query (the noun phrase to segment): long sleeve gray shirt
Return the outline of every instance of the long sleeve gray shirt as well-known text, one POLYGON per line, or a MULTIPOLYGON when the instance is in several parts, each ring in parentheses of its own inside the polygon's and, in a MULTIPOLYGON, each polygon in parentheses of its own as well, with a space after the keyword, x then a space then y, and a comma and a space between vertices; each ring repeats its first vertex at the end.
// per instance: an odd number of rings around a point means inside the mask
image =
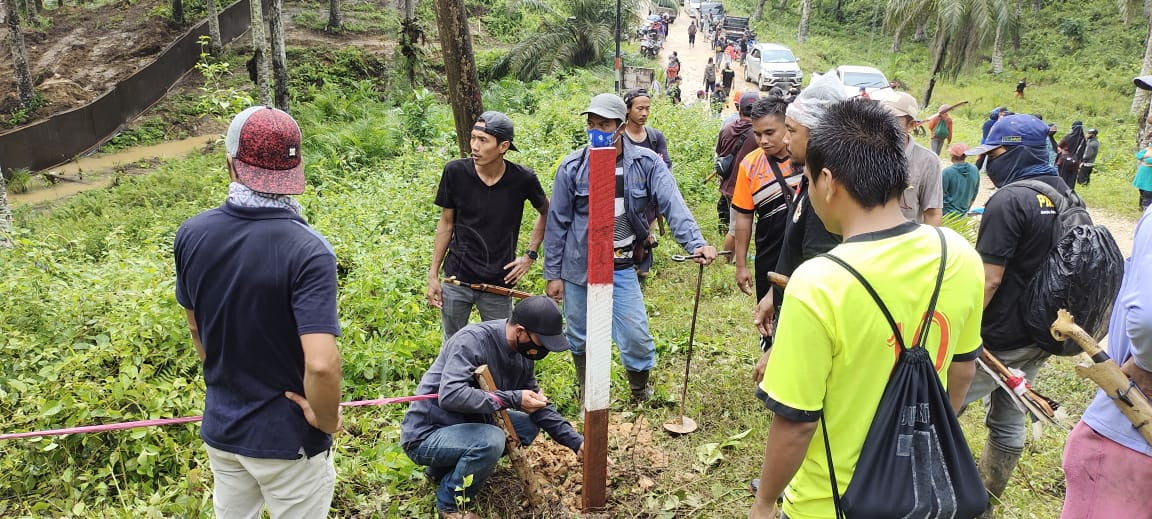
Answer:
MULTIPOLYGON (((411 403, 401 425, 401 444, 406 449, 413 448, 438 428, 465 423, 481 423, 496 424, 494 413, 502 409, 520 409, 520 390, 540 390, 534 375, 534 362, 514 351, 510 348, 505 337, 505 320, 497 320, 467 326, 459 331, 443 345, 437 359, 423 376, 415 394, 419 395, 439 393, 437 400, 424 400, 411 403), (487 392, 480 389, 474 377, 476 368, 486 364, 499 391, 487 392)), ((559 413, 551 403, 529 415, 534 424, 549 434, 553 439, 577 452, 584 439, 559 413)))

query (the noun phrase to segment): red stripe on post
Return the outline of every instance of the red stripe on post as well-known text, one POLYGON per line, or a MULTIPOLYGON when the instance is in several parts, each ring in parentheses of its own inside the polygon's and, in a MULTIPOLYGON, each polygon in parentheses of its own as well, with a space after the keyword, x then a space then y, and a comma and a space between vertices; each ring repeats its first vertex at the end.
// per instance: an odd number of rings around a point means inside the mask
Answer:
POLYGON ((604 148, 594 148, 590 150, 588 241, 588 284, 611 284, 613 280, 613 242, 616 174, 616 150, 613 146, 604 148))

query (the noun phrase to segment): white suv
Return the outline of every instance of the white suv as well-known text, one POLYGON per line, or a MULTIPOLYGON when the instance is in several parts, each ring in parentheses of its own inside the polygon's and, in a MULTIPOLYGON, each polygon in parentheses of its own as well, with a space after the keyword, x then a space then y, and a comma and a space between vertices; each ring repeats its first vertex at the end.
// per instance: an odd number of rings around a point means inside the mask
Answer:
POLYGON ((782 45, 770 43, 757 43, 747 54, 745 66, 745 80, 749 82, 755 82, 762 91, 776 85, 786 89, 794 87, 799 88, 803 78, 803 73, 799 67, 797 59, 790 49, 782 45))
POLYGON ((893 95, 893 91, 888 80, 880 70, 871 67, 861 66, 843 65, 836 68, 835 72, 844 88, 844 92, 850 97, 859 96, 862 86, 870 98, 876 100, 883 100, 893 95))

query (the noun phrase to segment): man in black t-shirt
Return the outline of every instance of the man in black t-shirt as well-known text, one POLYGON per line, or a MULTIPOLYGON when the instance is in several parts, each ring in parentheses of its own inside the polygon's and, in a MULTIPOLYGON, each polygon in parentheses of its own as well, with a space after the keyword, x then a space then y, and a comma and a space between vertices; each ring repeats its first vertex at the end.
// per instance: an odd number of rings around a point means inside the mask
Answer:
MULTIPOLYGON (((967 151, 967 155, 984 155, 987 173, 998 190, 987 203, 981 220, 976 247, 983 260, 985 269, 985 306, 981 333, 985 348, 1010 368, 1021 370, 1027 379, 1033 380, 1049 355, 1029 338, 1021 311, 1031 303, 1026 299, 1027 286, 1053 247, 1053 226, 1058 224, 1054 201, 1018 182, 1026 179, 1040 181, 1065 194, 1069 188, 1047 160, 1048 126, 1032 115, 1009 115, 995 123, 983 145, 967 151)), ((982 478, 992 496, 1000 497, 1021 455, 1026 433, 1026 415, 988 374, 980 371, 973 381, 966 398, 966 404, 988 396, 986 422, 989 432, 980 464, 982 478)))
POLYGON ((512 121, 503 113, 491 111, 481 114, 471 133, 472 157, 450 161, 445 167, 434 203, 442 208, 436 232, 432 262, 428 272, 427 300, 430 305, 441 309, 443 341, 447 341, 454 333, 466 325, 473 306, 477 309, 483 322, 507 318, 512 310, 512 297, 477 291, 451 284, 441 285, 439 275, 443 263, 443 275, 468 283, 484 283, 511 288, 526 273, 536 258, 543 236, 548 208, 548 200, 535 173, 530 169, 505 160, 505 152, 517 149, 513 143, 514 130, 512 121), (533 227, 526 253, 517 256, 516 251, 525 201, 529 201, 539 214, 533 227))

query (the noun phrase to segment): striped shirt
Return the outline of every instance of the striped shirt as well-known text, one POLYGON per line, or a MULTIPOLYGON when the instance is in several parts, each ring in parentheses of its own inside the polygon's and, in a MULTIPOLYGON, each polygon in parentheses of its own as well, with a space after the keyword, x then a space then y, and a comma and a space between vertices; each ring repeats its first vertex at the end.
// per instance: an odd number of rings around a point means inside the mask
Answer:
POLYGON ((802 179, 802 175, 794 173, 789 158, 767 157, 763 149, 758 148, 746 155, 739 165, 731 205, 738 211, 745 213, 757 212, 763 217, 768 217, 787 210, 787 204, 782 192, 782 187, 769 161, 776 164, 790 192, 784 195, 794 198, 802 179))

